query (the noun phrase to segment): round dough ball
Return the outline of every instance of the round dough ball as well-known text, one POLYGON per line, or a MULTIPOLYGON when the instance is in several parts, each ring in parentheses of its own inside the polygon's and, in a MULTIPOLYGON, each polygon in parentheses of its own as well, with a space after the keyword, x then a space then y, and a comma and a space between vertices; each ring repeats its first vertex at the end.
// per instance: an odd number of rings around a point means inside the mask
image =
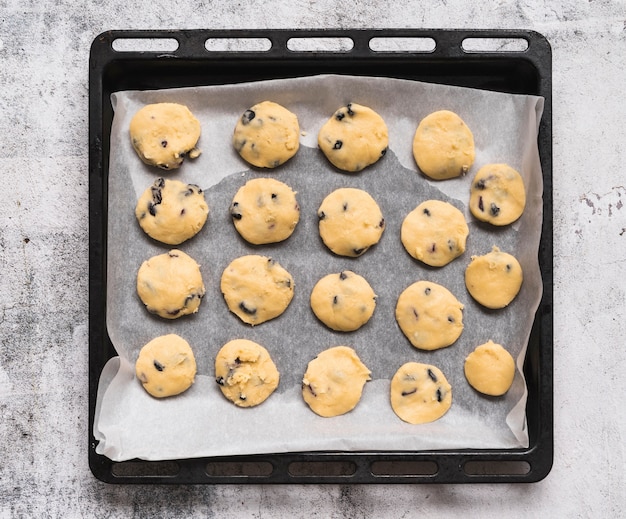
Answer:
POLYGON ((333 417, 347 413, 356 407, 361 398, 364 385, 370 378, 370 370, 363 364, 354 350, 346 346, 337 346, 323 351, 314 359, 309 362, 302 383, 302 392, 303 398, 313 412, 323 417, 333 417))
POLYGON ((470 295, 480 304, 491 309, 501 309, 510 304, 520 291, 523 280, 523 274, 521 266, 514 256, 505 252, 501 252, 499 248, 494 246, 492 251, 482 256, 472 256, 471 261, 465 272, 465 284, 470 295))
POLYGON ((196 146, 201 134, 201 127, 200 123, 186 106, 175 103, 156 103, 144 106, 131 119, 129 130, 132 145, 138 155, 144 163, 167 170, 178 169, 183 163, 186 156, 193 159, 198 157, 201 152, 196 146))
POLYGON ((469 207, 471 212, 478 220, 486 222, 496 226, 505 226, 519 219, 525 209, 526 197, 524 182, 519 172, 505 164, 488 164, 479 169, 475 176, 471 185, 469 207))
POLYGON ((238 190, 231 204, 230 211, 236 229, 245 240, 255 245, 281 242, 291 236, 300 218, 300 208, 296 198, 296 194, 288 185, 271 178, 258 178, 250 180, 238 190))
POLYGON ((252 341, 245 339, 238 339, 227 342, 219 351, 215 360, 215 379, 225 397, 239 407, 251 407, 261 404, 274 392, 278 385, 280 376, 278 371, 267 350, 262 346, 252 341))
POLYGON ((245 255, 232 261, 223 272, 221 279, 221 289, 229 310, 246 323, 252 325, 257 325, 277 317, 285 311, 293 298, 295 284, 291 275, 276 261, 268 257, 257 255, 245 255))
POLYGON ((392 409, 399 418, 411 424, 421 424, 435 421, 442 417, 450 408, 452 403, 452 392, 451 387, 443 373, 436 366, 413 362, 408 362, 401 366, 392 378, 390 388, 390 397, 392 409))
POLYGON ((515 373, 515 363, 513 358, 510 354, 504 347, 489 340, 488 342, 479 346, 471 353, 467 357, 464 364, 464 373, 470 385, 478 391, 484 394, 492 396, 500 396, 506 393, 512 385, 515 373))
POLYGON ((399 296, 395 311, 396 319, 402 331, 414 347, 425 350, 434 350, 449 346, 457 340, 463 331, 463 316, 462 311, 464 307, 448 289, 435 283, 427 281, 418 281, 406 288, 399 296))
POLYGON ((437 200, 429 200, 420 204, 406 216, 401 227, 401 240, 408 253, 414 258, 428 265, 436 267, 445 266, 464 252, 469 231, 464 215, 461 211, 449 203, 437 200))
POLYGON ((385 221, 378 205, 371 195, 365 191, 354 188, 340 188, 329 194, 323 201, 318 210, 319 228, 320 235, 325 245, 334 253, 341 256, 357 257, 363 254, 372 246, 379 242, 385 227, 385 221))
POLYGON ((436 180, 448 179, 460 176, 468 172, 475 159, 475 151, 473 134, 466 124, 456 113, 446 110, 442 110, 431 113, 420 122, 416 131, 413 142, 413 154, 419 168, 426 176, 436 180))
POLYGON ((140 226, 149 236, 158 241, 171 245, 177 245, 195 236, 203 227, 207 219, 209 211, 202 189, 194 184, 186 184, 177 180, 158 178, 150 187, 146 189, 137 202, 135 214, 140 226))
POLYGON ((137 293, 149 312, 156 314, 167 319, 174 319, 197 312, 202 299, 205 293, 205 288, 199 266, 190 256, 180 250, 174 249, 166 253, 155 256, 143 262, 137 274, 137 293))
POLYGON ((361 276, 351 271, 343 271, 339 273, 329 274, 320 279, 313 288, 310 298, 311 307, 317 318, 330 328, 334 330, 347 332, 356 330, 368 322, 373 314, 376 304, 376 295, 367 280, 361 276))
POLYGON ((140 351, 135 367, 136 376, 141 382, 145 390, 154 397, 161 398, 177 395, 185 391, 194 383, 196 372, 196 363, 192 349, 186 340, 175 334, 168 334, 154 339, 147 343, 140 351))
POLYGON ((370 108, 353 103, 349 103, 348 105, 337 110, 333 115, 321 128, 318 134, 318 143, 319 147, 330 162, 339 169, 350 172, 360 171, 376 162, 386 153, 388 146, 388 129, 382 117, 370 108))
POLYGON ((295 155, 299 148, 299 136, 300 130, 297 116, 279 104, 269 101, 264 101, 253 106, 244 112, 235 126, 233 138, 233 146, 244 160, 254 166, 262 168, 275 168, 284 163, 295 155))

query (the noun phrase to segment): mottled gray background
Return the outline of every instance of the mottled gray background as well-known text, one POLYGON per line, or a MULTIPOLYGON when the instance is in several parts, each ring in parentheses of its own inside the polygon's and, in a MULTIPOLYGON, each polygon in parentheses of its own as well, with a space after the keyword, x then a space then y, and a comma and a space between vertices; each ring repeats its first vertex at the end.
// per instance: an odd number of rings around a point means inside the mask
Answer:
POLYGON ((0 438, 0 517, 17 517, 401 517, 424 515, 431 517, 527 517, 548 509, 556 517, 620 517, 626 500, 624 392, 626 388, 623 338, 625 311, 626 235, 623 128, 626 43, 626 3, 622 1, 502 1, 485 3, 454 0, 436 2, 390 1, 381 2, 275 1, 269 9, 264 1, 183 1, 93 2, 2 0, 0 4, 0 438), (94 479, 87 465, 87 447, 88 161, 87 111, 89 46, 96 34, 109 29, 222 28, 521 28, 538 30, 550 40, 553 50, 555 289, 555 461, 553 471, 540 483, 530 485, 288 486, 195 486, 185 487, 109 486, 94 479))

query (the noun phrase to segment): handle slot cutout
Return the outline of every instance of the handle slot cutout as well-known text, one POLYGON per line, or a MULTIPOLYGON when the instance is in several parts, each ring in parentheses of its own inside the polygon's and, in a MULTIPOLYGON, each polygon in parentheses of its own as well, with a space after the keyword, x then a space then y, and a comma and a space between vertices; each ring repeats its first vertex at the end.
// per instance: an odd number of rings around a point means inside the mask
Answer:
POLYGON ((213 477, 270 477, 274 469, 273 465, 269 462, 241 462, 219 461, 210 462, 205 466, 205 470, 208 476, 213 477))
POLYGON ((171 461, 157 462, 159 461, 149 462, 126 461, 114 463, 111 467, 111 472, 114 477, 134 477, 141 478, 174 477, 178 475, 180 471, 180 467, 177 462, 171 461))
POLYGON ((370 470, 373 475, 382 477, 387 476, 435 476, 438 472, 439 468, 437 463, 433 461, 376 461, 371 464, 370 470))
POLYGON ((174 38, 117 38, 111 43, 113 50, 120 52, 175 52, 179 47, 179 42, 174 38))
POLYGON ((519 461, 509 460, 499 461, 491 460, 489 461, 477 460, 466 462, 463 466, 465 473, 470 476, 483 476, 487 475, 491 476, 510 475, 526 475, 530 473, 531 469, 531 465, 526 461, 519 461))
POLYGON ((354 41, 348 37, 292 37, 287 40, 286 45, 288 50, 296 52, 350 52, 354 47, 354 41))
POLYGON ((479 52, 523 52, 527 50, 529 46, 529 42, 523 38, 499 38, 495 37, 491 38, 477 38, 472 37, 463 39, 461 44, 462 50, 468 53, 479 52))
POLYGON ((205 42, 205 49, 210 52, 265 52, 271 50, 272 44, 271 40, 267 38, 208 38, 205 42))
POLYGON ((434 52, 437 45, 435 39, 428 37, 374 37, 369 40, 369 49, 375 52, 422 52, 427 53, 434 52))

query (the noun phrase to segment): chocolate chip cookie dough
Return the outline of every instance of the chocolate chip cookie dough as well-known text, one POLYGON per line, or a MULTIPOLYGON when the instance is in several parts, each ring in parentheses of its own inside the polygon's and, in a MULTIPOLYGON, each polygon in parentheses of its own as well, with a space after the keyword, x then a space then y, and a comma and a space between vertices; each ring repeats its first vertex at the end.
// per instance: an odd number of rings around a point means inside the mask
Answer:
POLYGON ((519 219, 525 209, 526 197, 524 182, 519 172, 506 164, 489 164, 480 168, 476 174, 471 185, 469 207, 471 212, 478 220, 486 222, 496 226, 505 226, 519 219))
POLYGON ((221 290, 229 310, 245 323, 252 325, 257 325, 277 317, 285 311, 293 298, 295 284, 292 276, 277 262, 273 258, 257 255, 247 255, 235 259, 224 270, 221 279, 221 290))
POLYGON ((196 372, 196 361, 192 350, 188 342, 176 334, 170 334, 157 337, 146 344, 140 351, 135 367, 136 375, 146 391, 154 397, 161 398, 177 395, 187 390, 194 383, 196 372))
POLYGON ((197 312, 202 299, 205 293, 205 288, 199 266, 196 261, 182 251, 174 249, 166 253, 154 256, 142 263, 137 275, 137 293, 149 312, 156 314, 166 319, 174 319, 197 312))
POLYGON ((309 362, 302 383, 302 394, 303 398, 313 412, 323 417, 333 417, 347 413, 356 407, 361 398, 364 385, 370 378, 370 371, 360 360, 354 349, 346 346, 337 346, 323 351, 314 359, 309 362))
POLYGON ((507 350, 501 345, 489 340, 488 342, 479 346, 471 353, 467 357, 464 364, 464 373, 469 384, 478 391, 484 394, 492 396, 500 396, 505 394, 512 385, 515 373, 515 363, 513 358, 507 350))
POLYGON ((144 106, 133 117, 130 123, 129 130, 132 145, 141 160, 147 164, 167 170, 178 169, 183 163, 186 156, 192 159, 199 157, 201 151, 196 147, 201 133, 201 124, 186 106, 175 103, 156 103, 144 106))
POLYGON ((372 109, 355 103, 350 103, 336 111, 333 115, 321 128, 318 134, 318 146, 330 162, 339 169, 350 172, 357 172, 376 162, 386 153, 388 146, 388 129, 382 117, 372 109))
POLYGON ((287 184, 271 178, 257 178, 248 181, 245 185, 240 188, 234 197, 230 207, 230 212, 235 228, 244 239, 250 243, 257 245, 281 242, 291 236, 300 218, 300 208, 296 198, 296 194, 287 184))
POLYGON ((475 159, 475 150, 473 134, 460 116, 450 110, 442 110, 431 113, 421 120, 414 136, 413 145, 413 154, 419 168, 426 176, 436 180, 443 180, 461 176, 468 172, 475 159))
POLYGON ((252 407, 261 404, 274 392, 279 383, 280 375, 267 349, 255 342, 245 339, 235 339, 225 344, 218 353, 215 360, 215 379, 223 395, 229 400, 239 407, 252 407))
POLYGON ((457 340, 463 331, 463 316, 462 311, 464 307, 448 289, 438 284, 428 281, 418 281, 406 288, 399 296, 395 311, 396 319, 402 331, 414 347, 425 350, 434 350, 449 346, 457 340))
POLYGON ((408 253, 414 258, 434 267, 445 266, 464 252, 469 231, 464 215, 461 211, 449 203, 437 200, 427 200, 419 205, 406 216, 401 227, 401 240, 408 253))
POLYGON ((135 210, 135 214, 141 228, 152 238, 163 243, 171 245, 177 245, 195 236, 203 227, 207 219, 209 211, 202 189, 194 184, 186 184, 177 180, 165 179, 161 177, 156 180, 153 185, 147 188, 138 200, 135 210))
POLYGON ((320 235, 325 245, 334 253, 341 256, 356 257, 362 255, 372 246, 379 242, 385 227, 385 221, 378 205, 371 195, 364 190, 353 188, 340 188, 329 194, 323 201, 318 209, 319 229, 320 235))
POLYGON ((297 116, 284 107, 272 101, 263 101, 245 111, 236 124, 232 141, 234 147, 243 159, 254 166, 262 168, 275 168, 284 163, 295 155, 299 148, 299 136, 300 130, 297 116))
POLYGON ((411 424, 420 424, 432 422, 438 420, 450 409, 452 402, 452 389, 443 373, 436 366, 413 362, 408 362, 400 367, 391 380, 390 391, 390 397, 392 409, 400 419, 411 424))

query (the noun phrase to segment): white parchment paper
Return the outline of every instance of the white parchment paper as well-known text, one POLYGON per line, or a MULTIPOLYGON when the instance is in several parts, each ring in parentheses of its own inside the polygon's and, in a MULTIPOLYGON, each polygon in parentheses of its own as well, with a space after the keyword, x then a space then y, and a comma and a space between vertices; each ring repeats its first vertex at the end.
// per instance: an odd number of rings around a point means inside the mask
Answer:
POLYGON ((542 97, 515 95, 386 78, 337 76, 332 75, 219 86, 115 93, 109 170, 107 308, 107 329, 119 356, 110 360, 101 375, 94 426, 98 452, 117 462, 134 458, 158 460, 224 455, 330 450, 357 451, 527 447, 528 439, 525 420, 526 388, 522 370, 527 343, 542 287, 537 257, 542 217, 542 179, 536 138, 543 107, 542 97), (169 176, 202 186, 211 211, 206 226, 195 238, 178 246, 199 263, 207 291, 197 314, 170 321, 148 314, 136 294, 136 272, 144 260, 171 248, 147 238, 135 220, 134 209, 138 197, 158 176, 169 176), (296 293, 286 312, 278 318, 251 328, 228 311, 219 288, 220 274, 232 259, 245 254, 270 255, 294 276, 296 293), (186 104, 202 123, 201 156, 172 173, 144 165, 132 149, 127 131, 131 117, 144 104, 168 101, 186 104), (302 217, 292 237, 279 244, 253 247, 242 240, 233 227, 228 208, 235 193, 248 179, 262 176, 278 178, 296 190, 302 217), (413 348, 395 323, 394 311, 398 295, 409 285, 421 278, 445 285, 464 305, 464 332, 454 345, 430 353, 413 348), (335 110, 349 102, 370 106, 384 118, 389 128, 390 150, 378 163, 358 173, 342 173, 331 166, 317 147, 317 132, 335 110), (339 186, 366 189, 379 203, 387 224, 380 243, 356 259, 335 256, 324 247, 318 235, 317 209, 325 196, 339 186), (308 362, 322 350, 338 345, 352 346, 373 374, 357 407, 347 415, 324 419, 312 413, 301 398, 301 381, 308 362), (251 170, 232 148, 231 137, 237 119, 249 107, 264 100, 276 101, 297 114, 302 131, 301 146, 295 157, 275 170, 251 170), (440 108, 458 112, 473 131, 476 144, 476 162, 466 177, 438 182, 428 181, 417 169, 412 154, 412 139, 419 120, 440 108), (399 239, 403 218, 422 201, 434 198, 449 201, 465 213, 470 229, 466 253, 444 268, 429 268, 409 257, 399 239), (267 347, 281 374, 280 386, 266 402, 255 408, 239 409, 224 398, 214 380, 214 358, 221 345, 234 338, 249 338, 267 347), (434 423, 410 426, 396 417, 389 404, 389 381, 397 369, 408 360, 433 364, 441 368, 454 389, 451 411, 434 423), (374 316, 363 328, 351 333, 332 332, 317 320, 309 307, 310 291, 323 275, 350 269, 366 277, 378 296, 374 316), (134 375, 134 363, 142 346, 156 336, 176 332, 191 343, 199 367, 195 384, 181 396, 159 400, 147 395, 134 375), (505 162, 521 172, 527 189, 527 209, 520 220, 504 229, 477 223, 467 209, 471 179, 480 166, 495 162, 505 162), (488 253, 494 245, 518 257, 525 275, 520 295, 505 309, 490 312, 473 301, 464 287, 464 271, 472 256, 488 253), (498 398, 482 396, 469 386, 463 374, 464 358, 478 345, 491 339, 505 346, 516 359, 518 370, 508 394, 498 398))

